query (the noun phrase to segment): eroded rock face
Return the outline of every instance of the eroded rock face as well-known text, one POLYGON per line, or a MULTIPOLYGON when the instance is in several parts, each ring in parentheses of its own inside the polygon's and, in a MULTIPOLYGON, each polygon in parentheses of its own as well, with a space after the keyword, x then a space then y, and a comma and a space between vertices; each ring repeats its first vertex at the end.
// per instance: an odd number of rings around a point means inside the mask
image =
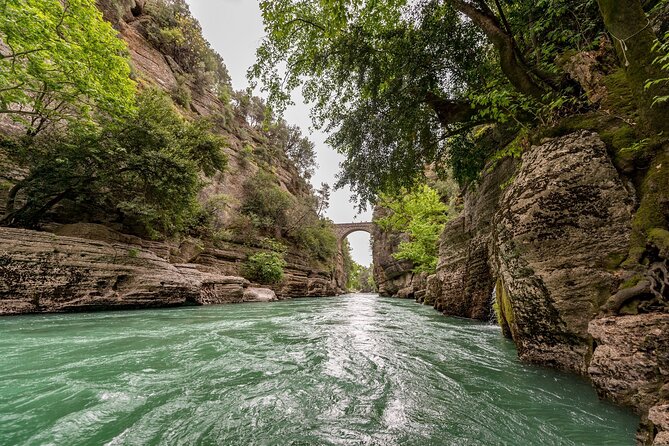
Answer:
MULTIPOLYGON (((0 315, 35 313, 165 307, 189 305, 204 305, 277 300, 274 291, 261 288, 249 288, 249 282, 245 278, 216 273, 199 264, 173 264, 146 247, 114 241, 95 240, 20 229, 0 228, 0 315)), ((104 228, 97 231, 87 228, 98 236, 105 233, 104 228)), ((115 234, 113 239, 123 238, 124 234, 115 234)), ((170 251, 165 248, 157 252, 170 251)))
POLYGON ((41 312, 61 312, 65 311, 168 306, 196 304, 200 291, 175 267, 151 252, 128 245, 57 236, 53 234, 16 229, 0 228, 0 311, 1 315, 41 312))
POLYGON ((614 167, 604 144, 596 133, 578 132, 532 147, 524 153, 520 166, 502 171, 503 165, 485 173, 476 190, 466 192, 464 213, 448 224, 441 238, 438 274, 428 279, 427 298, 434 298, 436 307, 447 313, 470 317, 484 304, 481 289, 490 290, 492 282, 497 284, 496 300, 504 333, 514 338, 521 359, 590 376, 600 396, 638 410, 643 420, 638 436, 640 444, 666 444, 668 439, 669 399, 669 314, 656 310, 630 315, 603 315, 600 308, 618 288, 625 273, 619 267, 629 249, 634 196, 614 167))
POLYGON ((601 396, 622 405, 634 407, 642 416, 641 442, 650 445, 656 432, 655 444, 661 444, 669 438, 669 314, 657 313, 606 317, 593 320, 589 325, 589 333, 593 338, 596 346, 588 368, 588 372, 596 389, 601 396))
MULTIPOLYGON (((407 240, 405 235, 400 233, 383 231, 379 227, 375 225, 372 235, 373 243, 372 247, 374 263, 374 279, 378 287, 380 295, 398 297, 399 290, 404 290, 401 297, 407 298, 413 296, 413 289, 412 285, 413 277, 413 265, 410 261, 398 260, 392 257, 401 242, 407 240)), ((374 208, 373 220, 376 221, 387 216, 389 211, 381 207, 374 208)))
MULTIPOLYGON (((492 220, 499 207, 499 201, 503 190, 499 187, 512 177, 516 162, 507 158, 494 167, 486 169, 489 173, 484 176, 480 184, 466 192, 463 211, 460 215, 448 223, 440 238, 439 262, 437 268, 437 277, 440 283, 434 299, 434 307, 448 315, 484 320, 490 319, 492 309, 491 302, 495 282, 492 270, 492 220)), ((432 290, 437 290, 436 285, 432 285, 432 290)))
POLYGON ((552 140, 542 145, 533 147, 525 153, 515 179, 505 192, 494 220, 494 252, 497 274, 508 294, 513 314, 509 327, 522 359, 586 374, 590 345, 588 323, 597 313, 599 308, 617 287, 619 280, 612 270, 624 258, 629 245, 633 200, 612 164, 602 141, 595 133, 581 132, 552 140))

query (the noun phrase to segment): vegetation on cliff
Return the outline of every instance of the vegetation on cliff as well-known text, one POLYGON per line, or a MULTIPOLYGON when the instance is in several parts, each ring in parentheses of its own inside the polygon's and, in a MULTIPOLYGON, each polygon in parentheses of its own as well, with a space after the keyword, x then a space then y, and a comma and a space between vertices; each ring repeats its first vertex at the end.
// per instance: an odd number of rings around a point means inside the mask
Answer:
POLYGON ((279 282, 283 279, 284 273, 284 268, 286 264, 282 254, 277 252, 259 252, 250 256, 242 268, 242 274, 249 280, 263 284, 274 284, 279 282))
POLYGON ((20 2, 9 0, 0 2, 0 84, 0 125, 3 131, 0 151, 16 172, 0 185, 5 212, 0 218, 0 225, 35 228, 49 222, 66 223, 83 221, 103 223, 146 238, 196 237, 198 246, 234 242, 265 250, 267 255, 290 250, 306 254, 305 259, 325 265, 333 261, 338 246, 330 222, 321 217, 330 192, 326 184, 317 192, 306 182, 316 168, 314 145, 297 127, 274 115, 261 99, 244 92, 233 92, 225 63, 202 36, 202 30, 184 0, 153 0, 146 2, 111 0, 91 0, 20 2), (166 78, 157 83, 152 74, 133 68, 123 36, 130 26, 134 30, 129 43, 155 49, 167 66, 166 78), (238 168, 249 172, 231 172, 246 180, 240 197, 219 190, 214 196, 204 192, 212 183, 223 184, 229 169, 228 157, 240 153, 238 168), (192 103, 205 100, 207 110, 196 110, 192 103), (170 76, 177 81, 171 87, 170 76))
POLYGON ((415 272, 424 272, 435 273, 438 259, 438 243, 439 237, 448 219, 448 206, 442 202, 438 191, 426 185, 422 185, 394 196, 387 194, 380 194, 379 205, 389 210, 389 215, 376 221, 382 230, 387 231, 405 232, 410 240, 401 242, 393 256, 398 260, 407 260, 413 263, 415 272))
POLYGON ((351 269, 348 274, 347 290, 352 291, 356 291, 366 293, 377 292, 377 287, 374 281, 373 272, 373 265, 367 266, 361 265, 354 261, 351 263, 351 269))
POLYGON ((0 4, 0 116, 4 115, 25 127, 26 133, 33 136, 63 122, 86 124, 100 115, 120 116, 131 112, 134 106, 135 84, 131 79, 126 47, 109 23, 104 21, 93 0, 71 0, 64 5, 60 0, 27 1, 3 0, 0 4))
POLYGON ((128 227, 135 227, 142 233, 150 235, 164 234, 169 235, 182 232, 190 226, 199 211, 196 198, 201 186, 200 174, 210 175, 225 168, 226 158, 221 149, 224 143, 223 138, 212 133, 205 121, 185 121, 165 93, 149 89, 139 94, 133 111, 122 119, 101 119, 97 126, 70 125, 63 131, 49 133, 49 138, 24 138, 18 141, 8 140, 4 145, 7 154, 27 170, 27 175, 13 186, 8 193, 6 212, 0 223, 16 227, 35 227, 48 212, 66 199, 79 208, 77 212, 100 213, 114 215, 128 227), (23 194, 22 205, 17 205, 18 194, 23 194))

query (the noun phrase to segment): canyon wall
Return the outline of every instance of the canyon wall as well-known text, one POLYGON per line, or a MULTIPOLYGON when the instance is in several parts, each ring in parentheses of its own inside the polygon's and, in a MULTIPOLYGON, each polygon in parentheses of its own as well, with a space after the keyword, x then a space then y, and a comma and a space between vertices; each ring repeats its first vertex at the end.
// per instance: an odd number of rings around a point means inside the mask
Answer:
MULTIPOLYGON (((662 260, 662 243, 648 242, 644 266, 630 262, 634 220, 640 213, 636 185, 626 160, 612 153, 611 146, 603 141, 608 135, 588 130, 577 130, 555 137, 545 138, 525 150, 520 158, 508 157, 489 163, 478 181, 463 190, 464 209, 448 223, 441 235, 439 260, 436 273, 428 277, 412 273, 412 264, 395 260, 392 255, 405 235, 377 230, 374 236, 375 275, 383 295, 413 299, 430 305, 446 315, 489 321, 495 316, 505 336, 514 340, 521 360, 579 374, 589 378, 601 397, 632 408, 643 417, 638 436, 639 444, 669 444, 669 292, 666 261, 662 260)), ((663 177, 659 187, 669 187, 669 178, 663 177)), ((385 210, 376 209, 375 218, 383 217, 385 210)), ((659 170, 664 167, 657 163, 648 167, 659 170)))
MULTIPOLYGON (((238 219, 245 197, 245 183, 262 169, 271 173, 278 186, 294 200, 304 202, 314 199, 312 188, 284 152, 275 149, 271 140, 239 116, 230 116, 229 105, 223 102, 216 93, 199 85, 185 74, 175 61, 155 47, 146 37, 143 27, 152 19, 144 14, 145 1, 100 0, 99 7, 127 44, 134 77, 140 89, 155 87, 172 94, 178 89, 187 89, 190 100, 179 112, 190 118, 208 118, 214 123, 216 132, 225 138, 224 151, 228 160, 226 169, 207 180, 197 199, 205 207, 215 204, 214 214, 215 226, 222 235, 215 240, 190 236, 160 241, 150 240, 141 234, 131 234, 119 223, 100 215, 90 215, 77 206, 63 206, 56 210, 37 231, 0 228, 0 315, 50 311, 76 311, 96 309, 131 308, 234 302, 256 299, 253 289, 269 287, 278 298, 334 295, 343 293, 346 280, 338 256, 328 260, 317 258, 297 243, 284 240, 286 264, 283 281, 274 285, 251 284, 241 277, 244 262, 251 254, 268 250, 267 237, 244 230, 230 231, 238 219)), ((0 150, 0 216, 9 188, 26 174, 22 168, 11 163, 0 150)), ((9 121, 0 122, 0 133, 9 134, 17 130, 9 121)))
POLYGON ((628 255, 634 214, 637 205, 634 187, 615 167, 606 145, 596 132, 580 131, 560 137, 547 139, 525 151, 520 160, 508 159, 489 166, 479 183, 465 192, 465 208, 457 218, 448 223, 441 237, 438 273, 428 278, 427 297, 443 314, 488 320, 493 302, 503 333, 514 340, 521 360, 577 373, 589 377, 601 396, 633 408, 643 417, 638 441, 643 444, 662 444, 666 440, 669 376, 667 290, 663 288, 660 294, 641 294, 612 308, 612 298, 638 283, 638 273, 622 264, 628 255))

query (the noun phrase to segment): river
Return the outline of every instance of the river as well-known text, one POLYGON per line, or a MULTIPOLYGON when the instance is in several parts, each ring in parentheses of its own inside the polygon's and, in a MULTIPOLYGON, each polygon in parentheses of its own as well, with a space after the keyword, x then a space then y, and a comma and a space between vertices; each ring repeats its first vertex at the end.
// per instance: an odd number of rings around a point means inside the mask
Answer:
POLYGON ((598 400, 590 385, 577 377, 519 363, 513 343, 501 337, 498 327, 442 316, 431 309, 412 302, 352 294, 345 297, 163 310, 10 317, 0 319, 0 445, 9 445, 525 445, 633 445, 638 418, 628 412, 598 400))

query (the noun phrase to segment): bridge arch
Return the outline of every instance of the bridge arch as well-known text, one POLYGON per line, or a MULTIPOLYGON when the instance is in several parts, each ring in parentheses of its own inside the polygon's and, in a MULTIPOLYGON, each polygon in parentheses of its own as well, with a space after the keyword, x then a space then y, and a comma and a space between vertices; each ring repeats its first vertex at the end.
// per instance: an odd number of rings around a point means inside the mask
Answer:
POLYGON ((335 232, 339 241, 340 245, 346 237, 352 233, 361 231, 366 232, 372 235, 374 230, 375 224, 371 222, 360 222, 356 223, 347 223, 335 224, 335 232))

